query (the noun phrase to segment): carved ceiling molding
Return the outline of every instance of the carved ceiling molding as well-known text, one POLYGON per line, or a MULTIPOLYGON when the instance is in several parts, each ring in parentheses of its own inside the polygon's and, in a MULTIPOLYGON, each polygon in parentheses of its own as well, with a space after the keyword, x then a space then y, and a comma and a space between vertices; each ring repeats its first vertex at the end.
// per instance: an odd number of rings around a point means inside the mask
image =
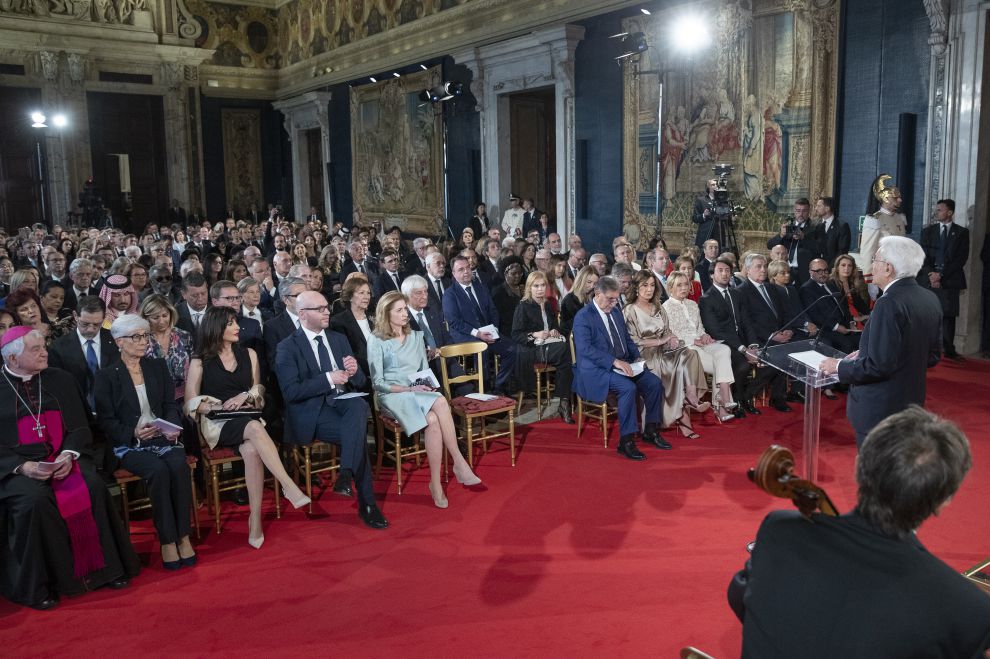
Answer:
POLYGON ((942 56, 947 49, 948 37, 947 21, 948 17, 948 0, 924 0, 923 3, 930 22, 931 32, 928 41, 934 56, 942 56))

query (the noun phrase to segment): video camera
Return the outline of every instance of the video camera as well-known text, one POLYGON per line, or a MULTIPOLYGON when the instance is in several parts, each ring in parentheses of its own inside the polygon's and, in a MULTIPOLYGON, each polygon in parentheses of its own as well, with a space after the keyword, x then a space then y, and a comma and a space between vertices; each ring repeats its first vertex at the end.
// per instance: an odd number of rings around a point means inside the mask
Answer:
POLYGON ((728 188, 728 179, 734 169, 733 165, 726 163, 720 163, 713 166, 712 170, 715 175, 716 184, 713 194, 713 200, 710 206, 711 210, 719 221, 731 222, 734 215, 742 212, 746 208, 741 206, 733 206, 728 188))

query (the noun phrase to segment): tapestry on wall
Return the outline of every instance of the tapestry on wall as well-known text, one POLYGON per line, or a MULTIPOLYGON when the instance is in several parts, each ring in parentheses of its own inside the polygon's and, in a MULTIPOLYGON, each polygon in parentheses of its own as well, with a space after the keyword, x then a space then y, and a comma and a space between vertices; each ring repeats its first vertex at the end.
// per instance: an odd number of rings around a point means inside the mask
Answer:
POLYGON ((624 20, 624 31, 644 33, 650 49, 624 63, 624 233, 643 249, 662 226, 656 214, 658 189, 664 239, 675 249, 695 241, 697 225, 691 222, 694 199, 702 193, 716 163, 729 163, 735 168, 728 182, 733 204, 744 207, 735 226, 739 250, 765 248, 765 241, 792 212, 793 202, 802 197, 832 196, 835 133, 837 28, 838 0, 787 3, 782 0, 743 0, 735 2, 708 2, 624 20), (675 53, 667 31, 685 9, 710 18, 711 45, 688 58, 675 53))
POLYGON ((355 221, 365 224, 380 220, 385 226, 398 226, 408 232, 430 235, 438 234, 438 222, 443 218, 444 192, 442 138, 442 114, 439 107, 419 99, 420 92, 438 85, 441 79, 439 66, 429 70, 351 89, 350 98, 353 165, 352 179, 355 221))
POLYGON ((223 108, 221 112, 225 188, 227 208, 244 212, 254 204, 260 204, 264 199, 262 184, 261 123, 260 109, 237 109, 223 108))

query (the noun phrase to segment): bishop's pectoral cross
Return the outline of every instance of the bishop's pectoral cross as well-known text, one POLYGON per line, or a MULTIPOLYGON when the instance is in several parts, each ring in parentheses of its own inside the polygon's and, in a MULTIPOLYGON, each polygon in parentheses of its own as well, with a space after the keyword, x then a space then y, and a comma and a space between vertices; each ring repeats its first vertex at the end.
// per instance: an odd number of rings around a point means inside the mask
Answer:
POLYGON ((40 416, 36 419, 36 423, 34 429, 37 433, 39 438, 43 438, 43 431, 48 427, 42 424, 40 416))

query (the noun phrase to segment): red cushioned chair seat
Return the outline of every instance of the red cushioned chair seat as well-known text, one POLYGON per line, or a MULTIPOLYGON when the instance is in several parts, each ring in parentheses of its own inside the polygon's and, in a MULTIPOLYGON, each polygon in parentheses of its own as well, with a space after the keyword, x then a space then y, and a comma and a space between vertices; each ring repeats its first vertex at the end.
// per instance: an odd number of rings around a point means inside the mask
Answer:
POLYGON ((391 431, 397 430, 401 430, 401 424, 396 420, 392 417, 382 413, 380 415, 380 419, 384 427, 391 431))
POLYGON ((210 449, 203 447, 203 456, 211 460, 219 460, 235 458, 240 458, 231 448, 221 447, 213 449, 210 449))
POLYGON ((517 403, 514 399, 502 396, 496 398, 488 401, 480 401, 464 396, 453 398, 450 402, 452 409, 468 413, 478 413, 498 411, 506 411, 514 409, 517 403))
POLYGON ((114 478, 118 480, 132 478, 136 477, 133 473, 125 469, 121 468, 114 471, 113 474, 114 478))

